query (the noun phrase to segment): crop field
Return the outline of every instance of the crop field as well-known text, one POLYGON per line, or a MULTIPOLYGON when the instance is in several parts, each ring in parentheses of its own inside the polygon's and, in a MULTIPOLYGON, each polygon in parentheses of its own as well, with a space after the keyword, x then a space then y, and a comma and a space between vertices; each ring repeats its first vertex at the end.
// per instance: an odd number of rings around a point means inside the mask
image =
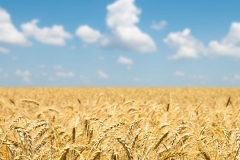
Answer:
POLYGON ((5 160, 108 160, 201 160, 228 160, 240 159, 240 133, 239 129, 240 125, 240 88, 0 88, 0 159, 5 160))

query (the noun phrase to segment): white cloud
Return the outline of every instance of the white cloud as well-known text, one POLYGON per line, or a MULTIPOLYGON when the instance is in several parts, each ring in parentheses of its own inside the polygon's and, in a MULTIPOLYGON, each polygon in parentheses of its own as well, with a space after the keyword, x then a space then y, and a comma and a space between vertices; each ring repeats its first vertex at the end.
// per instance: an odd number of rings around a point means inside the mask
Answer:
POLYGON ((97 71, 99 78, 104 79, 108 79, 108 75, 105 73, 100 69, 97 71))
POLYGON ((42 76, 45 76, 43 77, 47 76, 47 73, 46 72, 42 72, 42 76))
POLYGON ((170 33, 167 38, 164 39, 164 42, 170 46, 171 48, 175 49, 177 53, 169 58, 173 59, 186 58, 198 58, 200 53, 206 56, 228 56, 240 58, 240 22, 233 22, 227 35, 220 41, 214 40, 210 41, 208 47, 205 48, 202 42, 199 41, 190 34, 190 29, 186 29, 182 32, 180 32, 170 33))
POLYGON ((0 67, 0 72, 2 72, 3 71, 0 67))
POLYGON ((40 67, 41 68, 45 68, 47 66, 45 64, 41 64, 40 67))
POLYGON ((128 69, 131 69, 131 65, 133 64, 133 60, 129 58, 122 56, 120 56, 117 61, 120 65, 121 64, 126 65, 128 69))
POLYGON ((100 57, 99 55, 98 60, 105 60, 105 57, 101 56, 100 57))
POLYGON ((106 22, 107 20, 107 25, 110 29, 112 33, 111 35, 104 35, 102 38, 101 43, 102 47, 111 49, 115 49, 115 48, 123 50, 141 52, 152 52, 156 50, 156 46, 154 42, 151 38, 150 36, 145 33, 142 32, 135 24, 139 22, 139 18, 138 16, 141 12, 141 10, 136 7, 134 3, 134 0, 117 0, 116 2, 107 6, 107 8, 108 12, 106 22))
POLYGON ((71 47, 69 48, 73 50, 77 48, 75 46, 71 46, 71 47))
POLYGON ((137 82, 138 81, 140 81, 140 78, 136 77, 135 76, 133 80, 137 82))
POLYGON ((117 62, 121 64, 128 65, 132 65, 133 63, 132 59, 122 56, 119 57, 117 62))
POLYGON ((176 76, 184 76, 185 74, 185 73, 181 71, 177 71, 173 74, 176 76))
POLYGON ((233 83, 237 81, 240 81, 240 75, 239 74, 235 74, 235 75, 228 76, 224 76, 220 79, 223 81, 229 82, 233 83))
POLYGON ((70 39, 72 38, 71 34, 70 34, 64 30, 64 28, 60 25, 53 25, 52 28, 46 28, 48 27, 40 28, 36 24, 40 21, 36 19, 35 19, 31 21, 31 22, 23 24, 21 26, 26 36, 31 36, 42 43, 47 44, 60 46, 64 46, 65 45, 65 41, 66 39, 70 39))
POLYGON ((231 80, 230 77, 226 76, 224 76, 223 78, 222 76, 222 81, 230 81, 231 80))
POLYGON ((54 81, 55 79, 51 76, 47 79, 50 81, 54 81))
POLYGON ((152 29, 161 30, 165 28, 167 24, 167 22, 163 20, 159 22, 158 23, 154 22, 153 23, 151 26, 152 29))
POLYGON ((16 56, 12 56, 12 60, 16 61, 17 59, 18 61, 18 57, 16 56))
POLYGON ((52 68, 57 69, 61 69, 63 67, 59 65, 57 65, 52 68))
POLYGON ((0 42, 15 44, 22 45, 29 45, 30 43, 26 38, 23 33, 19 32, 12 23, 11 21, 11 17, 8 13, 8 12, 1 8, 0 9, 0 42))
POLYGON ((236 75, 238 74, 234 75, 234 77, 236 80, 240 80, 240 75, 236 75))
POLYGON ((231 82, 234 83, 232 82, 240 81, 240 74, 236 74, 234 75, 224 76, 220 79, 223 81, 231 82))
POLYGON ((206 79, 208 77, 200 74, 198 75, 192 75, 191 78, 196 79, 206 79))
POLYGON ((204 53, 205 51, 205 49, 203 43, 197 40, 197 39, 190 35, 190 29, 185 29, 181 32, 170 33, 164 40, 164 42, 172 48, 176 50, 176 55, 169 57, 170 59, 189 58, 197 58, 199 57, 199 53, 204 53))
POLYGON ((83 26, 79 26, 79 27, 76 31, 76 35, 81 38, 84 42, 90 43, 94 43, 94 42, 98 41, 101 36, 100 32, 98 31, 93 29, 87 25, 81 25, 83 26))
POLYGON ((8 74, 4 74, 3 76, 4 78, 8 78, 10 76, 8 74))
POLYGON ((31 82, 30 77, 29 79, 30 73, 28 70, 23 71, 19 70, 16 70, 15 75, 18 76, 22 77, 23 81, 26 82, 31 82))
POLYGON ((79 77, 82 82, 87 83, 89 80, 89 78, 83 75, 80 75, 79 77))
MULTIPOLYGON (((6 74, 1 75, 3 76, 0 75, 0 79, 4 78, 8 78, 9 76, 9 75, 5 73, 6 74)), ((1 72, 1 71, 0 70, 0 72, 1 72)))
POLYGON ((130 70, 133 68, 131 66, 127 66, 127 69, 130 70))
POLYGON ((7 54, 11 52, 7 49, 2 47, 0 47, 0 53, 2 53, 7 54))
POLYGON ((211 55, 228 56, 236 57, 240 58, 240 23, 234 22, 231 25, 230 30, 227 36, 220 41, 221 42, 215 41, 210 41, 207 54, 211 55))
POLYGON ((57 74, 56 74, 58 77, 69 78, 75 77, 75 74, 72 72, 66 72, 68 73, 62 72, 57 72, 57 74))

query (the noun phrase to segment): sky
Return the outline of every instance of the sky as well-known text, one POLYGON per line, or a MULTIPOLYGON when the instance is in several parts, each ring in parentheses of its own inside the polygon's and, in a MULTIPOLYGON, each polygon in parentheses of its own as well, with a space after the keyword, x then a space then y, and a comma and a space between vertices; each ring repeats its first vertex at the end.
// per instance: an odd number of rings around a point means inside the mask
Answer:
POLYGON ((126 87, 176 87, 181 86, 212 87, 240 87, 240 1, 206 0, 197 1, 181 0, 170 0, 166 1, 158 0, 89 0, 85 1, 73 0, 33 0, 10 1, 0 0, 0 87, 43 86, 50 86, 89 87, 93 86, 126 87))

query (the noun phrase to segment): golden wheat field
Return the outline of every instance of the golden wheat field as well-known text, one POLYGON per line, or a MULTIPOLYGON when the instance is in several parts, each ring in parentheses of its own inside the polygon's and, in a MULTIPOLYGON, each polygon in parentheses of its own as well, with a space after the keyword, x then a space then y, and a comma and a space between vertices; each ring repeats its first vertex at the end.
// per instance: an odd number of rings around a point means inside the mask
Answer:
POLYGON ((186 160, 190 159, 203 160, 203 159, 210 160, 240 159, 240 133, 239 129, 240 125, 240 88, 0 88, 0 159, 5 160, 19 159, 24 160, 130 160, 186 160))

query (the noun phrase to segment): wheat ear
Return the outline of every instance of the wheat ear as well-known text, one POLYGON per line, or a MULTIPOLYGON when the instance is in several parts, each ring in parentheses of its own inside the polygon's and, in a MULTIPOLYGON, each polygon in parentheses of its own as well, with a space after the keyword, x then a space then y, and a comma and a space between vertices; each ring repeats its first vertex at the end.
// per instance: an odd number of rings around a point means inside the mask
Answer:
POLYGON ((165 138, 168 136, 169 132, 169 131, 165 133, 161 136, 161 137, 157 143, 154 147, 154 149, 157 149, 158 147, 164 139, 165 138))
POLYGON ((124 139, 123 139, 119 137, 117 139, 118 141, 123 147, 126 151, 127 152, 128 160, 133 160, 133 155, 132 155, 130 147, 128 146, 124 139))

